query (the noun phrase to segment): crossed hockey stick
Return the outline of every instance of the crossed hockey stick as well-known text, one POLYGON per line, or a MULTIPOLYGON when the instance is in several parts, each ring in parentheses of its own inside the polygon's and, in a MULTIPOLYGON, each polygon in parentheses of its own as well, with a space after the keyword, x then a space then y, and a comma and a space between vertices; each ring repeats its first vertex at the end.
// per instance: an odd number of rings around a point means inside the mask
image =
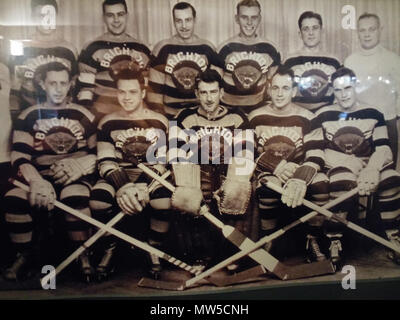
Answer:
MULTIPOLYGON (((101 231, 105 233, 105 231, 147 252, 154 254, 163 259, 175 265, 180 268, 189 272, 194 275, 200 274, 201 272, 198 268, 191 266, 182 261, 167 254, 158 249, 153 247, 148 244, 138 240, 111 227, 113 225, 118 221, 117 216, 107 223, 109 224, 104 224, 84 214, 79 211, 72 208, 56 200, 54 203, 55 206, 60 209, 83 220, 88 223, 93 225, 100 229, 97 234, 101 231)), ((10 182, 16 186, 29 193, 29 187, 19 181, 14 179, 10 179, 10 182)), ((88 240, 89 244, 95 243, 94 236, 88 240)), ((46 276, 54 277, 54 272, 53 272, 46 276)), ((48 282, 42 281, 46 278, 44 277, 41 281, 42 284, 46 284, 48 282)), ((85 250, 81 246, 80 250, 85 250)), ((49 280, 49 277, 46 277, 47 281, 49 280)), ((118 217, 120 219, 122 217, 118 217)))

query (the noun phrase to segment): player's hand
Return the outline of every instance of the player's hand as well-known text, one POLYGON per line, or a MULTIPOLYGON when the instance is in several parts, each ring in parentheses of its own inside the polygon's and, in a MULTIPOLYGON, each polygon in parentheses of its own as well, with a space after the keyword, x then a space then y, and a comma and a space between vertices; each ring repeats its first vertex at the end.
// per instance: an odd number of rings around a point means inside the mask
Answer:
POLYGON ((139 186, 139 187, 133 183, 128 183, 119 189, 116 194, 116 200, 119 206, 124 213, 131 215, 141 212, 149 201, 149 197, 148 192, 139 186))
POLYGON ((278 165, 273 174, 277 177, 284 183, 286 183, 286 181, 293 177, 293 175, 299 166, 298 164, 292 162, 288 162, 284 161, 278 165))
POLYGON ((358 177, 357 182, 360 196, 368 196, 376 191, 377 188, 379 183, 380 177, 380 171, 375 168, 371 167, 367 167, 362 170, 361 171, 358 177))
POLYGON ((289 179, 283 188, 284 190, 282 194, 282 202, 288 206, 294 208, 298 206, 302 205, 307 190, 307 186, 305 181, 298 179, 289 179))
POLYGON ((66 185, 75 181, 82 177, 85 173, 83 167, 80 165, 78 160, 71 158, 67 158, 55 162, 50 168, 50 171, 53 177, 55 185, 56 184, 66 185))
POLYGON ((49 181, 42 179, 37 179, 39 180, 34 180, 30 182, 29 200, 30 206, 40 208, 45 208, 50 211, 54 208, 54 203, 56 199, 56 194, 54 189, 52 185, 49 181))

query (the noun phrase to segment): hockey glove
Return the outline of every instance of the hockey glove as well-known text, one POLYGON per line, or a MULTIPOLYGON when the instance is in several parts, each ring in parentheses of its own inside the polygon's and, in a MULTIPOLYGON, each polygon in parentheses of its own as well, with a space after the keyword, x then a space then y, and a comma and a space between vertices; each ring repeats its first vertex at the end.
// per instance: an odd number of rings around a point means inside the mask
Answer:
POLYGON ((291 179, 287 181, 287 182, 284 186, 282 196, 282 202, 288 206, 294 208, 301 205, 303 202, 306 193, 307 187, 307 185, 305 181, 300 179, 291 179))
POLYGON ((171 202, 172 207, 176 210, 194 215, 200 215, 200 208, 203 197, 202 193, 201 188, 184 186, 180 187, 178 185, 172 195, 171 202))
POLYGON ((378 186, 380 179, 380 174, 379 170, 373 167, 368 166, 362 170, 361 171, 358 177, 357 182, 359 190, 359 195, 362 196, 368 196, 374 192, 375 192, 378 186))
POLYGON ((45 208, 50 211, 54 208, 54 203, 56 199, 56 194, 54 189, 52 185, 49 181, 42 179, 32 180, 30 183, 29 202, 32 207, 45 208))
POLYGON ((81 159, 68 158, 57 161, 50 167, 51 172, 53 175, 54 182, 57 184, 67 185, 77 180, 83 176, 89 174, 93 172, 95 168, 95 156, 91 155, 85 157, 81 159))
POLYGON ((128 183, 119 189, 116 194, 116 199, 117 203, 121 209, 125 214, 132 215, 138 213, 142 211, 149 201, 149 195, 147 185, 142 183, 135 184, 133 183, 128 183))
POLYGON ((299 166, 298 164, 291 162, 286 162, 286 160, 282 160, 275 169, 273 173, 276 177, 277 177, 284 183, 291 178, 292 178, 296 170, 299 166))

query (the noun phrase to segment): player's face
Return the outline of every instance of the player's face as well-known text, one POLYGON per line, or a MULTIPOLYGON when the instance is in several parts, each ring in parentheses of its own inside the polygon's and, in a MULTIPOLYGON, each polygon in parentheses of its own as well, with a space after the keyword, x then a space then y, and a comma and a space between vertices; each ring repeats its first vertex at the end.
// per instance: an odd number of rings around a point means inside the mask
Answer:
POLYGON ((372 17, 370 18, 361 19, 358 24, 358 34, 361 46, 365 49, 371 49, 378 45, 380 41, 380 38, 381 28, 379 27, 377 19, 376 19, 372 17))
POLYGON ((347 110, 352 108, 355 105, 356 101, 356 95, 354 79, 352 79, 349 75, 345 75, 347 76, 340 77, 334 80, 333 84, 334 92, 335 97, 337 102, 342 108, 347 110))
POLYGON ((178 10, 174 10, 174 25, 178 35, 181 39, 186 40, 190 39, 194 33, 195 19, 192 12, 191 8, 185 8, 187 9, 178 10))
POLYGON ((128 79, 126 80, 119 80, 117 84, 117 96, 119 103, 126 112, 131 113, 136 111, 142 106, 142 102, 145 96, 145 90, 141 88, 139 81, 135 79, 128 79))
POLYGON ((321 40, 321 27, 318 20, 315 18, 307 18, 302 21, 301 25, 300 34, 302 39, 305 46, 309 48, 313 48, 319 45, 321 40))
POLYGON ((51 71, 47 72, 46 79, 40 82, 43 89, 46 93, 47 98, 47 102, 52 105, 59 105, 63 104, 66 100, 69 91, 71 86, 71 81, 70 83, 69 75, 67 71, 63 70, 64 71, 51 71))
POLYGON ((51 5, 45 6, 39 5, 35 7, 32 13, 33 21, 36 26, 38 31, 42 34, 46 35, 52 33, 56 28, 56 12, 54 6, 49 6, 51 5))
POLYGON ((106 25, 108 32, 109 32, 113 35, 117 36, 122 34, 126 31, 128 14, 125 9, 125 7, 121 4, 117 4, 113 5, 105 5, 104 21, 106 25))
POLYGON ((236 15, 236 21, 239 25, 240 29, 240 34, 245 37, 253 37, 256 33, 258 27, 260 23, 261 19, 260 9, 257 7, 240 6, 239 9, 239 14, 236 15))
POLYGON ((270 89, 270 95, 274 106, 279 109, 282 109, 289 105, 297 90, 293 86, 293 82, 292 78, 288 75, 280 75, 278 74, 273 77, 270 89))
POLYGON ((213 82, 209 83, 201 81, 198 86, 198 89, 196 90, 196 94, 200 102, 201 107, 205 112, 209 114, 213 114, 217 109, 220 103, 221 98, 223 93, 223 89, 220 89, 218 82, 213 82))

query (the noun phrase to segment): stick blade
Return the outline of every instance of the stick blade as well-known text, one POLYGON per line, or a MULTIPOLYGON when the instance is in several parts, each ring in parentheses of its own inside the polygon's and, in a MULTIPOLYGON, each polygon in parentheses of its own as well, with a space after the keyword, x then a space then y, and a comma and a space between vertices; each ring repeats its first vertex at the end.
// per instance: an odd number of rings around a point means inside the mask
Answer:
POLYGON ((215 284, 222 287, 236 284, 240 283, 253 281, 260 280, 266 280, 261 278, 256 278, 262 275, 268 273, 264 267, 260 265, 251 268, 233 275, 221 277, 210 276, 210 277, 206 279, 210 281, 212 280, 214 284, 215 284))
POLYGON ((150 288, 167 290, 174 291, 183 291, 185 288, 184 283, 178 282, 172 282, 168 281, 156 280, 144 277, 138 282, 138 287, 143 287, 150 288))
POLYGON ((288 272, 288 276, 286 280, 291 280, 316 276, 328 274, 335 274, 335 268, 330 260, 325 260, 318 262, 308 263, 292 266, 286 266, 288 272))

